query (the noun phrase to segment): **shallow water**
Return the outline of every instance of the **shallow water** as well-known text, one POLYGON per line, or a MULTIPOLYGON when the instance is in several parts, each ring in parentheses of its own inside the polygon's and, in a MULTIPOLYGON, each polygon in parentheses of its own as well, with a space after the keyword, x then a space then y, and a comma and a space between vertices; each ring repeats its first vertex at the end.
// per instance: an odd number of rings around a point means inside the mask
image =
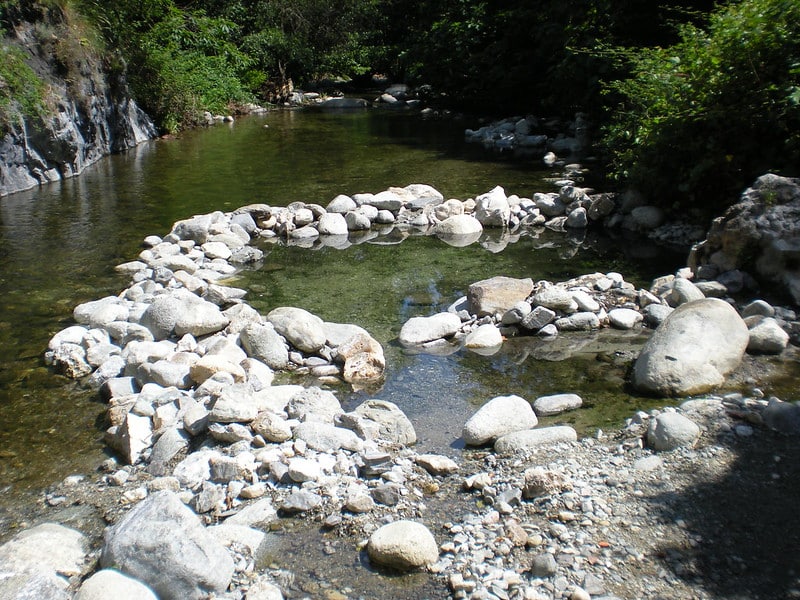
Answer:
MULTIPOLYGON (((91 471, 105 458, 100 425, 103 408, 91 392, 47 370, 41 358, 50 335, 70 324, 72 309, 79 303, 119 292, 128 283, 113 271, 115 265, 134 258, 145 235, 166 233, 175 220, 215 210, 230 210, 253 201, 281 205, 297 200, 326 204, 339 193, 376 192, 391 186, 420 182, 433 185, 447 197, 468 198, 502 184, 508 192, 526 196, 553 188, 544 180, 553 174, 532 161, 517 162, 464 145, 461 131, 472 123, 425 121, 414 115, 382 112, 326 113, 279 111, 189 133, 176 140, 157 141, 99 163, 78 178, 0 199, 0 507, 11 509, 30 502, 41 489, 71 473, 91 471)), ((350 394, 341 390, 342 401, 350 406, 369 396, 395 401, 415 422, 422 447, 431 450, 457 446, 461 425, 476 407, 497 394, 515 393, 528 397, 570 390, 584 395, 588 407, 568 417, 585 431, 618 422, 644 401, 622 392, 622 367, 609 367, 592 347, 572 361, 554 362, 534 356, 543 353, 540 342, 525 348, 516 340, 492 358, 461 351, 448 356, 411 355, 393 342, 406 318, 440 310, 465 292, 470 283, 494 275, 558 280, 597 270, 616 270, 638 285, 678 265, 682 257, 635 242, 590 236, 581 242, 547 231, 523 236, 500 251, 504 243, 490 235, 468 248, 453 248, 431 237, 413 237, 396 246, 374 240, 342 250, 271 246, 261 268, 241 273, 236 284, 250 289, 249 301, 264 313, 277 305, 299 305, 330 321, 355 322, 365 327, 387 348, 388 374, 382 389, 350 394)))

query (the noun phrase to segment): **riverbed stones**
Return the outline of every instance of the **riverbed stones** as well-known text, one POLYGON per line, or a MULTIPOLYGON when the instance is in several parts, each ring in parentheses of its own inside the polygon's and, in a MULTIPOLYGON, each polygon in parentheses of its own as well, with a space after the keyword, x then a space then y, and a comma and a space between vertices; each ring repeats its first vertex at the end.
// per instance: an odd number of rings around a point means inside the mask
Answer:
POLYGON ((533 289, 533 282, 530 278, 518 279, 502 276, 497 276, 492 278, 476 282, 469 286, 467 295, 468 309, 471 314, 475 314, 479 316, 500 314, 501 316, 519 302, 527 299, 533 289))
POLYGON ((483 231, 483 226, 476 218, 471 215, 463 214, 457 214, 448 217, 441 221, 436 225, 434 230, 436 235, 442 237, 473 236, 480 236, 483 231))
POLYGON ((398 338, 401 344, 408 346, 419 345, 431 341, 449 337, 456 333, 461 327, 461 320, 456 314, 446 312, 437 314, 427 317, 414 317, 408 320, 402 327, 398 338))
POLYGON ((100 562, 103 567, 115 567, 145 583, 161 598, 168 600, 191 599, 199 600, 210 594, 222 594, 227 589, 234 571, 234 565, 230 555, 204 528, 196 515, 171 492, 162 491, 154 494, 137 505, 115 525, 106 531, 100 562))
POLYGON ((415 456, 415 462, 429 473, 436 476, 443 476, 455 473, 459 468, 458 464, 451 458, 442 455, 426 453, 415 456))
POLYGON ((540 306, 557 312, 566 313, 575 313, 578 309, 578 304, 571 293, 560 287, 556 286, 549 286, 536 292, 532 297, 531 302, 533 306, 540 306))
POLYGON ((647 433, 647 443, 654 449, 658 451, 669 451, 684 447, 693 447, 700 435, 700 429, 697 424, 688 418, 676 412, 662 412, 650 421, 647 433))
POLYGON ((479 349, 496 348, 503 344, 503 338, 499 329, 492 323, 481 325, 467 335, 464 341, 464 347, 471 349, 479 349))
POLYGON ((704 294, 689 280, 682 278, 676 278, 672 283, 668 292, 666 298, 670 306, 677 307, 683 304, 705 298, 704 294))
POLYGON ((466 444, 476 446, 492 443, 498 438, 516 431, 531 429, 537 425, 538 420, 529 402, 520 396, 513 395, 495 397, 487 402, 470 417, 463 427, 462 436, 466 444))
POLYGON ((702 393, 722 384, 726 376, 739 366, 749 340, 747 327, 734 308, 722 300, 711 298, 683 304, 667 317, 644 346, 634 365, 632 381, 635 387, 641 391, 664 396, 676 396, 702 393))
POLYGON ((425 525, 417 522, 405 520, 399 520, 381 527, 372 534, 367 545, 367 551, 370 559, 374 564, 402 571, 406 571, 431 565, 438 559, 439 553, 435 538, 425 525))
POLYGON ((632 329, 637 325, 643 321, 644 317, 639 311, 628 308, 617 308, 608 312, 609 323, 616 328, 626 330, 632 329))

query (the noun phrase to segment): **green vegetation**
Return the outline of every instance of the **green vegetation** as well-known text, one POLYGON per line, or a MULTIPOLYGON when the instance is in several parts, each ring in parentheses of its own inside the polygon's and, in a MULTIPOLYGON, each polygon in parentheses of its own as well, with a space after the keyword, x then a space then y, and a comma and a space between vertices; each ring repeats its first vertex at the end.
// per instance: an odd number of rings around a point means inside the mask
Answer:
POLYGON ((17 124, 21 117, 30 117, 43 113, 45 109, 46 86, 25 61, 25 55, 20 49, 5 45, 0 45, 0 133, 17 124))
POLYGON ((666 207, 679 208, 694 206, 712 214, 732 199, 758 175, 768 170, 796 172, 800 164, 800 4, 792 0, 751 0, 733 3, 712 14, 706 28, 687 25, 680 27, 680 40, 671 47, 644 49, 628 53, 632 76, 609 83, 609 90, 623 98, 607 127, 605 139, 617 177, 633 184, 666 207))
MULTIPOLYGON (((294 83, 301 86, 325 79, 364 81, 376 73, 414 85, 426 84, 427 101, 459 110, 498 115, 530 114, 570 117, 577 111, 587 112, 601 134, 609 171, 623 185, 633 185, 666 208, 717 210, 761 172, 771 170, 797 175, 800 155, 800 4, 794 0, 609 0, 517 2, 510 0, 129 0, 9 0, 0 3, 0 25, 9 31, 19 21, 35 22, 41 45, 48 46, 68 83, 101 59, 106 70, 125 69, 134 95, 165 131, 172 132, 195 123, 203 111, 221 112, 246 102, 284 102, 294 83)), ((7 123, 11 108, 31 115, 42 108, 43 89, 20 55, 6 49, 0 70, 0 109, 7 123)))

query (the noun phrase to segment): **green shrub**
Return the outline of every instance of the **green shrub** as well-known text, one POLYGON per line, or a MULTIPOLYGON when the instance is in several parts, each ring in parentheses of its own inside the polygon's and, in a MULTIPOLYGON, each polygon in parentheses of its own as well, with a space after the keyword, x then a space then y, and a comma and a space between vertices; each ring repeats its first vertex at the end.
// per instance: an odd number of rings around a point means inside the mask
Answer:
POLYGON ((622 99, 604 135, 615 175, 643 191, 650 199, 672 209, 698 208, 703 217, 713 214, 734 200, 756 176, 768 170, 796 174, 800 164, 800 4, 794 0, 744 0, 721 8, 711 15, 707 27, 681 26, 679 43, 667 48, 642 49, 628 52, 633 76, 609 84, 608 91, 622 99))
POLYGON ((16 124, 22 116, 29 117, 43 114, 47 111, 45 101, 47 90, 45 83, 40 79, 25 61, 25 55, 21 49, 2 43, 0 47, 0 131, 6 131, 11 124, 16 124))

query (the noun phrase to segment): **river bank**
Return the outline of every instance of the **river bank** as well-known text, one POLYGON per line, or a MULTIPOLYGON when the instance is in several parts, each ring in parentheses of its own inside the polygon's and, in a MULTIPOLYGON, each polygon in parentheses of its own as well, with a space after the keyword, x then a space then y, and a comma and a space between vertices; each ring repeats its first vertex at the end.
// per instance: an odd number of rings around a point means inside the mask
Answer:
MULTIPOLYGON (((219 284, 220 274, 231 275, 229 260, 236 254, 243 262, 258 259, 257 249, 245 245, 243 232, 251 228, 249 216, 262 236, 287 235, 311 224, 287 227, 305 219, 307 210, 315 222, 313 207, 291 206, 273 211, 257 206, 233 213, 206 215, 176 223, 167 239, 148 237, 138 264, 126 262, 120 269, 132 275, 133 285, 117 299, 113 297, 79 306, 74 313, 77 321, 88 326, 67 328, 51 347, 54 359, 77 375, 88 375, 96 361, 100 366, 92 377, 96 386, 109 376, 105 389, 111 397, 112 428, 108 437, 134 467, 130 468, 109 462, 99 484, 111 491, 111 506, 102 502, 104 519, 115 522, 128 505, 173 493, 190 503, 208 524, 247 513, 246 525, 276 521, 279 509, 285 515, 299 512, 348 540, 362 539, 389 517, 393 520, 402 517, 425 520, 426 504, 436 505, 437 498, 452 499, 440 490, 460 478, 447 475, 460 467, 448 457, 420 455, 404 446, 412 440, 408 422, 396 414, 396 407, 369 405, 344 413, 333 395, 312 387, 304 391, 292 386, 268 386, 272 371, 250 359, 242 376, 232 357, 238 353, 213 332, 226 329, 227 334, 244 334, 243 345, 251 354, 257 345, 260 358, 266 361, 276 353, 266 352, 246 323, 230 330, 231 317, 245 315, 247 305, 240 302, 240 291, 219 284), (163 300, 188 301, 175 291, 194 288, 206 302, 199 311, 199 297, 176 310, 153 310, 157 302, 147 302, 148 293, 163 300), (175 355, 161 358, 149 352, 144 362, 134 361, 132 344, 143 350, 147 343, 159 345, 175 355), (188 447, 193 449, 202 437, 189 444, 184 431, 193 437, 202 435, 207 426, 216 442, 209 447, 206 441, 199 446, 205 451, 192 453, 175 465, 188 447), (124 352, 118 355, 97 334, 105 328, 114 340, 132 336, 124 352), (112 378, 127 369, 131 364, 139 385, 149 378, 148 389, 133 393, 133 381, 112 378), (171 338, 180 329, 181 339, 170 351, 162 342, 147 342, 143 337, 171 338), (262 409, 250 410, 267 401, 273 409, 261 417, 262 409), (235 383, 237 376, 249 381, 250 391, 235 383), (159 378, 174 377, 172 392, 159 378), (378 424, 391 413, 391 427, 378 424), (150 464, 136 468, 140 455, 150 464), (70 342, 67 338, 79 332, 81 340, 70 342), (228 307, 223 321, 219 305, 228 307), (179 389, 193 389, 198 382, 201 386, 188 394, 179 389), (264 391, 274 392, 269 397, 257 396, 264 391), (207 480, 201 464, 211 471, 207 480), (124 356, 125 364, 117 365, 119 356, 124 356), (94 340, 86 346, 86 334, 94 340), (274 229, 283 222, 284 231, 274 229), (198 379, 205 368, 203 383, 198 379)), ((530 460, 533 467, 538 450, 524 446, 522 456, 510 461, 495 453, 465 455, 465 465, 477 458, 492 467, 487 475, 480 475, 474 463, 464 482, 479 492, 477 506, 488 509, 478 525, 474 518, 459 523, 451 520, 430 525, 436 535, 440 526, 453 535, 453 546, 436 538, 441 554, 429 569, 446 579, 454 596, 468 592, 475 597, 487 597, 483 590, 489 590, 499 598, 510 589, 515 598, 547 594, 557 597, 582 593, 571 588, 576 585, 586 587, 596 596, 605 593, 603 578, 593 574, 600 584, 580 568, 557 577, 546 555, 557 555, 563 564, 572 565, 559 551, 551 550, 535 560, 535 573, 513 560, 527 561, 548 536, 537 533, 548 529, 550 538, 566 535, 562 528, 525 528, 513 518, 517 505, 524 520, 535 503, 522 502, 522 495, 532 501, 539 492, 532 492, 526 475, 520 481, 520 460, 530 460), (509 569, 501 558, 487 571, 487 559, 515 555, 515 547, 527 548, 519 558, 509 558, 509 569), (497 537, 514 538, 516 542, 499 541, 484 552, 485 541, 491 532, 499 533, 497 537), (465 529, 476 532, 473 539, 463 536, 465 529)), ((358 353, 341 352, 347 340, 331 345, 329 332, 320 346, 313 342, 313 331, 321 326, 312 322, 300 334, 283 329, 278 315, 268 316, 268 320, 293 346, 280 361, 282 368, 293 364, 292 369, 316 376, 322 384, 337 376, 361 383, 381 378, 379 358, 383 355, 365 332, 347 328, 348 336, 355 336, 358 353), (348 377, 347 361, 355 357, 355 363, 367 368, 365 377, 348 377), (327 353, 335 360, 320 361, 327 353)), ((234 588, 241 591, 252 584, 257 561, 246 558, 264 541, 257 530, 223 530, 223 544, 235 546, 234 588)), ((59 507, 69 503, 78 508, 94 493, 86 491, 78 477, 67 482, 77 489, 63 488, 46 498, 47 505, 59 507)), ((415 195, 419 208, 410 197, 394 207, 399 217, 401 207, 414 207, 411 212, 424 214, 426 205, 442 206, 442 198, 436 202, 420 201, 434 197, 431 190, 419 185, 405 191, 415 195)), ((591 524, 575 517, 576 499, 569 495, 554 520, 587 527, 591 524)), ((738 419, 746 413, 758 414, 762 403, 731 396, 725 401, 739 405, 738 419)), ((544 490, 550 494, 572 490, 563 473, 573 465, 568 459, 551 478, 564 488, 544 490)), ((316 217, 321 223, 324 216, 339 215, 346 225, 348 219, 332 209, 346 201, 340 196, 316 217)), ((609 527, 606 508, 586 510, 582 511, 598 517, 600 526, 609 527)), ((402 195, 399 189, 369 199, 396 203, 402 195)), ((578 447, 593 447, 593 442, 562 442, 564 449, 573 452, 578 447)), ((634 429, 611 437, 639 436, 640 441, 629 448, 642 448, 641 434, 634 429)), ((610 452, 605 448, 594 459, 596 469, 607 469, 602 457, 610 452)), ((288 576, 280 571, 265 577, 272 586, 288 576)), ((753 433, 750 425, 734 429, 741 438, 753 433)), ((487 220, 497 218, 494 211, 484 211, 487 220)), ((579 471, 567 475, 585 479, 586 473, 579 471)), ((294 598, 292 587, 284 582, 285 592, 294 598)), ((321 239, 336 239, 336 233, 322 234, 321 239)), ((87 512, 79 508, 73 512, 87 519, 87 512)), ((619 277, 617 289, 629 289, 619 277)), ((608 275, 609 287, 615 287, 615 277, 608 275)), ((588 490, 589 501, 601 492, 588 490)), ((505 451, 500 442, 495 447, 501 456, 505 451)), ((612 591, 619 582, 615 579, 607 585, 612 591)), ((476 208, 490 202, 476 201, 476 208)), ((393 212, 388 205, 378 210, 393 212)), ((719 407, 712 400, 704 405, 719 407)), ((497 201, 497 190, 490 198, 497 201)))

